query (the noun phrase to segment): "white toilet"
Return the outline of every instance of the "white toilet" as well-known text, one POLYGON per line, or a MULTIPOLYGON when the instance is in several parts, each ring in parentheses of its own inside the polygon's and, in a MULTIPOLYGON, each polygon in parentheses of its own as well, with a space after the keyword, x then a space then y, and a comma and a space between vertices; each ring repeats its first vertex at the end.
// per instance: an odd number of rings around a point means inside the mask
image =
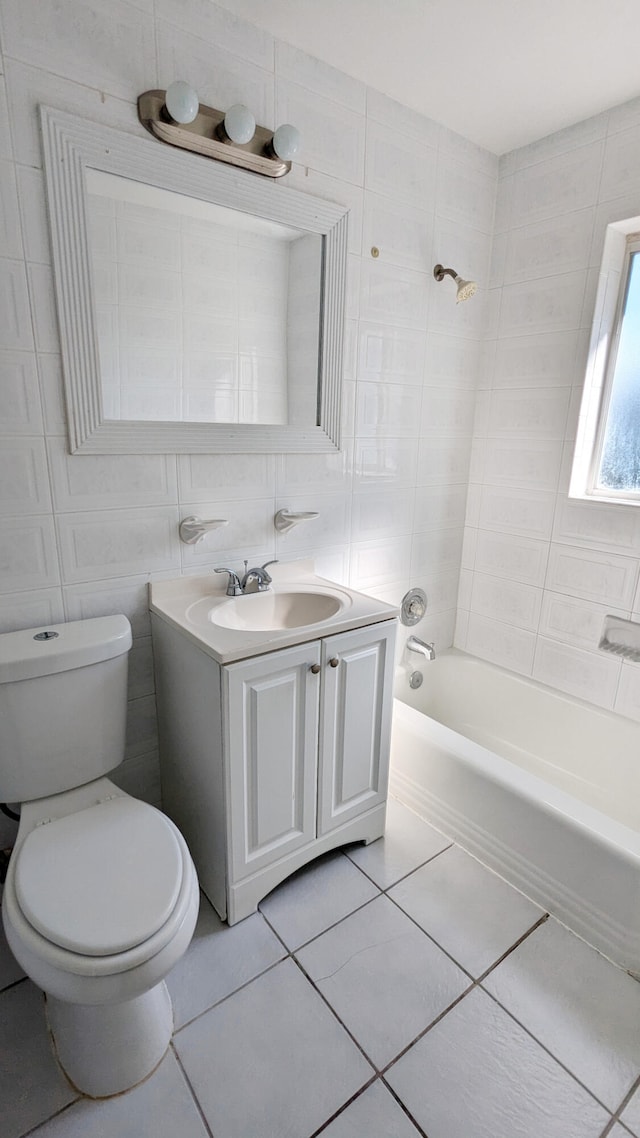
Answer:
POLYGON ((23 969, 46 993, 48 1019, 60 1063, 72 1083, 83 1093, 99 1098, 124 1091, 144 1079, 160 1061, 169 1043, 173 1025, 171 1002, 164 978, 188 947, 195 925, 199 902, 197 875, 184 839, 171 821, 157 809, 124 793, 104 776, 123 760, 127 699, 127 663, 132 631, 125 616, 111 616, 0 635, 0 802, 22 804, 19 830, 7 874, 1 909, 8 943, 23 969))

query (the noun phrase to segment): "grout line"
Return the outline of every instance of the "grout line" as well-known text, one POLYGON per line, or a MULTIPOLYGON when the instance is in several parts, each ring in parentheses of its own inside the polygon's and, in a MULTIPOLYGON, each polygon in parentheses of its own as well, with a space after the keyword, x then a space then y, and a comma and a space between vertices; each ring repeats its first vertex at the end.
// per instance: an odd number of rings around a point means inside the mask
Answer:
POLYGON ((418 1133, 423 1138, 427 1138, 429 1137, 411 1113, 408 1108, 389 1084, 383 1074, 380 1079, 382 1083, 405 1114, 416 1129, 418 1133))
POLYGON ((575 1082, 610 1115, 611 1109, 597 1095, 593 1090, 589 1087, 544 1043, 534 1035, 531 1029, 526 1026, 512 1011, 499 1001, 497 997, 486 988, 480 987, 481 991, 486 995, 525 1032, 534 1043, 539 1047, 575 1082))
MULTIPOLYGON (((353 866, 359 870, 362 874, 384 894, 386 895, 388 891, 404 881, 419 869, 423 868, 453 846, 456 843, 450 840, 449 844, 417 865, 387 886, 383 887, 357 862, 352 860, 349 854, 346 850, 343 851, 353 866)), ((358 848, 367 848, 359 846, 358 848)))
POLYGON ((335 1120, 339 1117, 373 1085, 378 1080, 379 1076, 375 1074, 337 1110, 327 1119, 322 1124, 322 1125, 313 1132, 310 1138, 315 1138, 319 1135, 335 1120))
POLYGON ((31 1135, 37 1135, 38 1131, 47 1124, 55 1119, 59 1118, 70 1110, 70 1108, 84 1101, 91 1103, 101 1101, 99 1100, 91 1100, 88 1096, 78 1095, 75 1099, 36 1124, 31 1128, 20 1135, 20 1138, 30 1138, 31 1135))
POLYGON ((638 1076, 625 1096, 616 1111, 614 1112, 609 1128, 604 1131, 601 1138, 605 1138, 614 1123, 620 1121, 622 1125, 626 1125, 620 1118, 620 1116, 626 1108, 638 1089, 640 1088, 640 1076, 638 1076))
POLYGON ((320 997, 333 1016, 348 1035, 354 1044, 374 1071, 376 1076, 380 1075, 380 1070, 373 1061, 340 1017, 338 1013, 332 1006, 323 992, 319 989, 298 960, 294 957, 292 957, 293 962, 305 978, 312 986, 315 991, 320 997))
POLYGON ((195 1104, 197 1110, 201 1118, 207 1134, 210 1138, 214 1138, 214 1136, 199 1101, 199 1099, 183 1065, 179 1055, 174 1046, 172 1041, 169 1049, 173 1055, 176 1062, 195 1104))
POLYGON ((534 932, 540 927, 548 921, 550 914, 545 912, 514 944, 504 952, 502 956, 481 974, 477 979, 477 984, 482 984, 488 975, 492 972, 534 932))
POLYGON ((477 983, 474 981, 454 1000, 425 1028, 410 1042, 391 1060, 382 1068, 381 1075, 385 1076, 390 1069, 419 1041, 427 1034, 467 996, 478 987, 477 983))
POLYGON ((247 987, 255 981, 265 975, 289 958, 290 954, 281 958, 265 968, 225 995, 192 1017, 178 1028, 174 1028, 172 1039, 174 1038, 182 1031, 211 1011, 216 1008, 247 987))

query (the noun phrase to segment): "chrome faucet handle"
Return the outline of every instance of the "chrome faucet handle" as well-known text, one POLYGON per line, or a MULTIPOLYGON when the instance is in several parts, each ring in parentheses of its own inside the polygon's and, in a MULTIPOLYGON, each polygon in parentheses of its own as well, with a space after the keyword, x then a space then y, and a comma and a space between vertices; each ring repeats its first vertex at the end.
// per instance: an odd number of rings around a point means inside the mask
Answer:
POLYGON ((218 567, 214 569, 214 573, 221 573, 226 572, 228 575, 228 580, 226 592, 226 596, 241 596, 243 592, 242 586, 239 578, 235 571, 225 567, 218 567))
POLYGON ((262 569, 264 576, 264 581, 268 584, 272 584, 272 578, 270 574, 266 571, 268 566, 278 563, 278 559, 271 559, 266 562, 262 565, 262 569))

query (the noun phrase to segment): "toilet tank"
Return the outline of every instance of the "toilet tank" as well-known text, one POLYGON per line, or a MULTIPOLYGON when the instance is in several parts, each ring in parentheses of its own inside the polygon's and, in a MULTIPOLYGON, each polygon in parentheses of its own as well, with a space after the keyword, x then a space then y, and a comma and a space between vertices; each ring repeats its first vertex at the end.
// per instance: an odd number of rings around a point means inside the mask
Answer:
POLYGON ((19 803, 70 790, 105 774, 121 763, 124 755, 127 700, 128 653, 132 641, 130 623, 123 614, 0 634, 0 802, 19 803))

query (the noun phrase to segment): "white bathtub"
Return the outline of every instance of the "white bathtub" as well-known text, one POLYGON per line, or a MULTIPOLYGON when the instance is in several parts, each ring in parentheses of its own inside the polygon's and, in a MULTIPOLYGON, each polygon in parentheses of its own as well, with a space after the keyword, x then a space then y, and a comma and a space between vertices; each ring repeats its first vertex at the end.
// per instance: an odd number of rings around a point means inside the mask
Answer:
POLYGON ((640 975, 640 724, 572 698, 456 651, 420 665, 425 677, 423 687, 413 692, 405 679, 394 707, 390 788, 392 793, 491 867, 617 963, 640 975))

